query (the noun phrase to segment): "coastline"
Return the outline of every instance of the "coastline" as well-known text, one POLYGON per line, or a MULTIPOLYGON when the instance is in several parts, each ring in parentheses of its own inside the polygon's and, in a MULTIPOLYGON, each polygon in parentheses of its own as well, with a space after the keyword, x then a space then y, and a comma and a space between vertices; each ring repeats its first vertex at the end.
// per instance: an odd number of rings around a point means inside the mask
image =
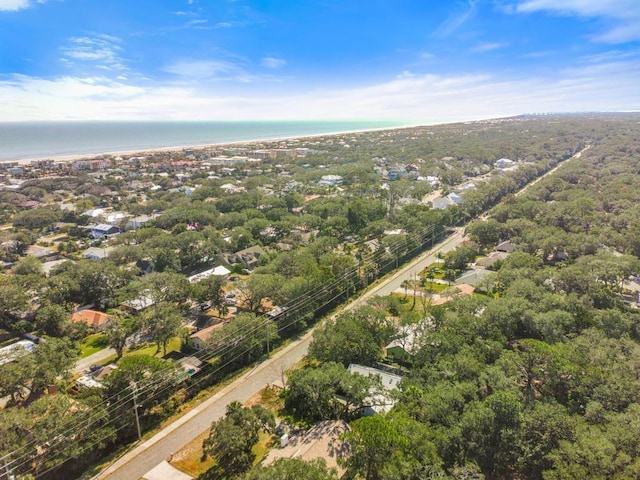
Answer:
POLYGON ((88 160, 106 156, 141 156, 145 154, 150 154, 158 152, 177 152, 187 149, 202 150, 210 148, 216 148, 228 146, 241 146, 269 142, 277 142, 291 140, 299 140, 344 135, 382 131, 391 131, 414 128, 425 126, 432 126, 446 124, 446 122, 429 124, 423 123, 389 127, 339 131, 325 133, 298 135, 279 137, 266 137, 247 140, 227 141, 202 144, 189 144, 160 147, 156 147, 128 150, 108 151, 92 153, 83 153, 63 155, 43 156, 25 158, 0 160, 0 163, 11 163, 16 162, 21 166, 29 166, 33 161, 51 160, 57 162, 72 162, 78 160, 88 160))

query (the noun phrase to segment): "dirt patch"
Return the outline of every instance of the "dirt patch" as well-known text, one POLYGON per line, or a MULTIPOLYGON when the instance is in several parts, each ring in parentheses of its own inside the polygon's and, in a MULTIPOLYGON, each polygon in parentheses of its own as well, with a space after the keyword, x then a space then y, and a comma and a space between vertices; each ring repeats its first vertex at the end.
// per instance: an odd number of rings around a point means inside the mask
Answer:
POLYGON ((207 430, 193 440, 178 452, 174 453, 170 460, 171 465, 185 473, 195 478, 204 473, 216 463, 214 459, 208 458, 203 461, 202 458, 203 452, 202 447, 203 441, 209 436, 209 431, 207 430))

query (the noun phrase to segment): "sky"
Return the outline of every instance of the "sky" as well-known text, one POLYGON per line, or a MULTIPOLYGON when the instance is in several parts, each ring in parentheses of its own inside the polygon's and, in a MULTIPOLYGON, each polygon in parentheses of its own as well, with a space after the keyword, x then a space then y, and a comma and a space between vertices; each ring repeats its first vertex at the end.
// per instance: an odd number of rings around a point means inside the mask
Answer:
POLYGON ((105 0, 0 0, 0 121, 47 120, 267 120, 316 119, 390 120, 418 124, 500 117, 528 113, 640 110, 640 0, 105 0))

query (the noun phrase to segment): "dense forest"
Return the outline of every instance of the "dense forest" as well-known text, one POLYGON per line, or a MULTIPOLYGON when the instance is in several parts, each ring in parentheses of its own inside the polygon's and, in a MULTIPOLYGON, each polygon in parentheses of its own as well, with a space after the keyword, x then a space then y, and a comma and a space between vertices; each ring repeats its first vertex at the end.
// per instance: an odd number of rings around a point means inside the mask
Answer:
POLYGON ((388 479, 448 478, 595 479, 636 479, 640 471, 640 442, 637 435, 640 410, 640 311, 638 307, 638 236, 640 224, 640 179, 638 168, 640 132, 637 123, 625 125, 601 139, 581 156, 562 165, 559 170, 519 196, 508 196, 492 210, 489 220, 474 222, 467 227, 478 254, 491 250, 500 241, 510 239, 517 249, 493 267, 496 271, 485 279, 483 292, 416 313, 396 298, 378 299, 373 305, 318 330, 310 349, 311 365, 293 374, 285 395, 288 411, 309 423, 326 418, 351 419, 352 431, 345 435, 354 453, 346 460, 347 478, 388 479), (390 324, 421 324, 417 350, 406 360, 396 406, 389 414, 353 420, 352 412, 319 391, 344 393, 355 405, 363 401, 362 389, 343 382, 341 374, 352 361, 373 365, 383 359, 382 347, 394 337, 390 324), (326 348, 331 345, 350 345, 346 348, 326 348))

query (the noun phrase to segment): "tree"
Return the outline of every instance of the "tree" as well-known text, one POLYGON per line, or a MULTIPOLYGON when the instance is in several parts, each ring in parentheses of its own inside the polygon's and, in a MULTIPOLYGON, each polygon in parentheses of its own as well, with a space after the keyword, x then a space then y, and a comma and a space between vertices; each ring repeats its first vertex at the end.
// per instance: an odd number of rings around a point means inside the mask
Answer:
POLYGON ((12 268, 12 272, 16 275, 24 276, 31 275, 36 275, 41 276, 43 273, 43 268, 42 263, 36 257, 29 255, 18 261, 12 268))
POLYGON ((170 303, 182 310, 188 308, 188 299, 191 293, 191 285, 188 281, 185 276, 174 272, 153 272, 143 277, 140 283, 140 290, 145 292, 156 304, 163 302, 170 303))
POLYGON ((328 320, 315 330, 313 339, 309 347, 309 355, 323 362, 329 361, 338 362, 346 366, 352 363, 361 363, 367 365, 371 365, 382 357, 382 347, 388 344, 395 330, 383 311, 376 310, 370 307, 361 307, 356 310, 342 314, 332 320, 328 320))
POLYGON ((332 362, 328 362, 316 367, 312 367, 294 370, 289 376, 287 387, 284 394, 286 410, 296 417, 309 422, 332 419, 348 419, 359 412, 365 405, 374 385, 380 388, 379 377, 366 377, 359 375, 353 375, 340 364, 332 362), (338 400, 337 395, 341 395, 342 401, 338 400))
POLYGON ((276 324, 261 317, 257 317, 253 314, 243 313, 238 315, 221 329, 215 331, 207 341, 207 345, 215 351, 224 347, 220 357, 220 363, 230 369, 247 365, 259 359, 266 350, 267 346, 275 341, 278 337, 276 324))
MULTIPOLYGON (((4 458, 3 468, 9 464, 18 479, 34 478, 28 474, 40 475, 72 459, 80 458, 80 462, 86 465, 95 459, 98 453, 115 438, 115 432, 108 422, 108 416, 105 405, 93 394, 72 397, 59 393, 54 395, 47 395, 22 408, 8 408, 0 411, 0 457, 4 458)), ((54 470, 51 478, 67 478, 65 473, 54 470)))
POLYGON ((203 441, 203 449, 205 454, 217 458, 217 464, 214 468, 221 471, 227 479, 245 472, 250 468, 255 457, 252 448, 258 441, 260 431, 272 432, 275 425, 275 421, 273 415, 261 406, 257 405, 251 408, 245 408, 236 400, 227 405, 225 416, 221 419, 213 422, 209 436, 203 441))
POLYGON ((401 414, 379 415, 361 418, 351 423, 351 430, 341 435, 341 439, 349 445, 350 453, 346 458, 338 460, 346 467, 346 479, 361 478, 368 480, 385 480, 431 478, 442 475, 441 461, 433 443, 428 440, 429 434, 425 426, 401 414))
POLYGON ((259 313, 263 307, 263 300, 277 296, 280 288, 284 282, 284 277, 278 274, 263 274, 255 273, 239 286, 240 293, 239 298, 247 309, 254 313, 259 313))
POLYGON ((219 309, 223 306, 224 302, 223 292, 223 288, 226 282, 225 278, 221 276, 213 275, 202 280, 193 286, 193 298, 200 303, 204 303, 211 302, 211 305, 219 309))
POLYGON ((121 311, 116 311, 111 314, 111 321, 107 324, 105 332, 110 346, 116 350, 117 360, 121 359, 126 344, 127 338, 137 330, 139 326, 139 320, 136 318, 121 311))
POLYGON ((512 392, 501 390, 486 398, 484 402, 472 402, 465 411, 460 423, 460 438, 466 458, 473 460, 480 466, 484 474, 492 478, 506 475, 515 467, 518 456, 517 448, 522 420, 521 411, 522 407, 518 397, 512 392))
POLYGON ((34 360, 28 352, 22 352, 25 354, 14 361, 0 365, 0 398, 9 397, 14 401, 18 401, 23 400, 30 388, 34 367, 34 360))
POLYGON ((68 339, 47 338, 46 342, 41 342, 32 354, 34 362, 33 378, 31 388, 33 392, 39 392, 48 386, 56 383, 58 379, 65 381, 71 378, 73 368, 79 355, 79 349, 75 343, 68 339))
POLYGON ((157 346, 157 354, 162 347, 163 355, 166 355, 166 350, 169 340, 177 335, 179 330, 182 325, 182 315, 176 307, 166 302, 162 302, 154 305, 145 312, 144 317, 144 324, 148 327, 157 346))
POLYGON ((533 409, 524 412, 522 432, 519 443, 519 453, 518 470, 525 476, 532 479, 542 479, 544 471, 550 469, 553 464, 549 457, 550 453, 559 447, 561 441, 567 441, 573 443, 575 436, 575 420, 571 418, 566 409, 555 402, 544 403, 539 402, 534 405, 533 409))
POLYGON ((42 207, 30 210, 24 210, 15 215, 13 222, 14 226, 20 227, 24 227, 30 230, 39 230, 50 226, 54 223, 60 221, 62 217, 62 213, 59 209, 55 209, 50 207, 42 207))
POLYGON ((16 330, 20 328, 20 320, 28 310, 30 305, 30 297, 23 287, 18 283, 17 279, 13 276, 0 275, 0 290, 2 293, 0 296, 0 325, 10 330, 16 330))
POLYGON ((84 304, 92 304, 96 306, 105 305, 113 296, 117 289, 125 285, 127 281, 126 275, 111 262, 107 260, 102 262, 88 261, 79 262, 70 267, 70 273, 75 274, 77 279, 79 291, 79 301, 84 304))
POLYGON ((336 468, 328 468, 324 459, 319 458, 309 461, 305 461, 298 458, 280 458, 268 466, 258 465, 248 472, 243 478, 243 480, 339 480, 336 468))
POLYGON ((36 313, 36 324, 38 328, 48 336, 61 337, 67 334, 70 328, 69 319, 69 313, 63 306, 55 304, 46 304, 41 306, 36 313))

